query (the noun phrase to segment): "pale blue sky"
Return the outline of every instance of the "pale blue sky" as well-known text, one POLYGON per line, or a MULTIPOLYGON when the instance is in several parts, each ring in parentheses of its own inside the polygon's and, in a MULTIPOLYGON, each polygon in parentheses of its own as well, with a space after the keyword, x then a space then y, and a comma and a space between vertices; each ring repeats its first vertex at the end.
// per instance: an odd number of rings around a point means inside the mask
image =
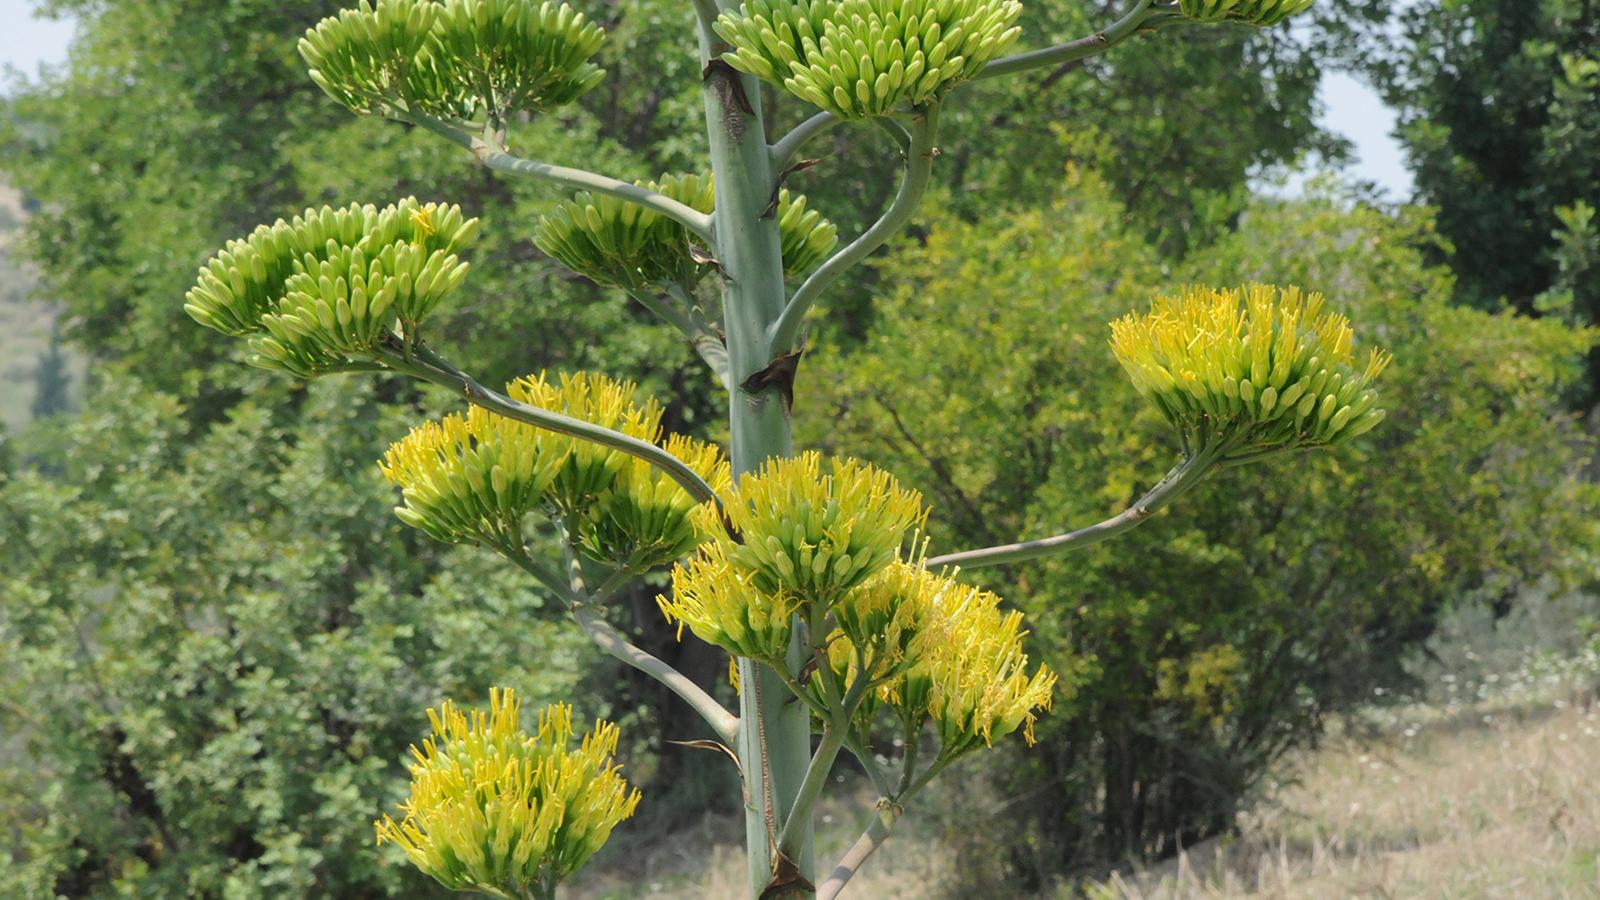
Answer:
MULTIPOLYGON (((1394 125, 1394 116, 1370 89, 1349 75, 1333 74, 1326 78, 1322 87, 1322 98, 1325 105, 1324 121, 1334 130, 1346 135, 1355 143, 1359 156, 1350 173, 1356 177, 1373 180, 1388 190, 1395 199, 1406 199, 1410 193, 1411 179, 1404 166, 1400 148, 1390 134, 1394 125)), ((32 4, 29 0, 0 0, 0 70, 11 66, 30 76, 36 73, 39 65, 64 61, 73 26, 66 23, 37 19, 31 14, 32 4)))

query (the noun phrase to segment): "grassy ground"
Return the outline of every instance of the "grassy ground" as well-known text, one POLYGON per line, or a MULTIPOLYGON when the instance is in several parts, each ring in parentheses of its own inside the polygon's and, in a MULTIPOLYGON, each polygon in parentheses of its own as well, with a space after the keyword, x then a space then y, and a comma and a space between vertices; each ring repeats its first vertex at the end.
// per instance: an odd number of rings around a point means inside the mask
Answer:
POLYGON ((1302 763, 1303 777, 1245 823, 1239 837, 1198 847, 1182 859, 1149 871, 1114 878, 1090 893, 1103 898, 1321 898, 1325 897, 1600 898, 1600 800, 1593 783, 1600 770, 1600 713, 1591 694, 1586 702, 1567 701, 1418 722, 1375 741, 1339 739, 1302 763))
MULTIPOLYGON (((1289 761, 1268 797, 1232 837, 1197 846, 1177 861, 1114 875, 1105 882, 1063 886, 1050 896, 1118 900, 1186 900, 1190 898, 1528 898, 1543 900, 1600 898, 1600 794, 1593 786, 1600 769, 1600 649, 1565 658, 1533 653, 1508 671, 1467 679, 1451 673, 1438 674, 1429 701, 1386 708, 1337 728, 1321 749, 1289 761)), ((738 898, 743 872, 737 821, 714 818, 648 847, 634 847, 579 883, 571 896, 592 900, 632 898, 738 898)), ((939 835, 917 830, 914 809, 904 823, 913 830, 890 841, 853 883, 847 896, 876 900, 957 896, 947 888, 953 854, 939 835)), ((869 797, 843 783, 848 799, 825 806, 818 826, 823 859, 833 859, 854 836, 869 797)), ((997 883, 985 900, 1024 896, 997 883)))

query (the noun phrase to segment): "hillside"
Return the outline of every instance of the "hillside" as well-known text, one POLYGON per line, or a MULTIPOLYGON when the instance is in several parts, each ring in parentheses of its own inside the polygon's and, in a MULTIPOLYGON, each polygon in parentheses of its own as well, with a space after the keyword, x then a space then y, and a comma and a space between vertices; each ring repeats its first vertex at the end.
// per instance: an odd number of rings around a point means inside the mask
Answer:
MULTIPOLYGON (((40 361, 48 350, 51 331, 59 311, 55 305, 40 302, 33 295, 37 279, 29 266, 18 257, 18 230, 26 215, 21 192, 9 186, 0 185, 0 423, 9 431, 16 432, 28 423, 36 393, 36 379, 40 361)), ((84 367, 81 359, 69 351, 68 367, 74 389, 81 385, 84 367)))

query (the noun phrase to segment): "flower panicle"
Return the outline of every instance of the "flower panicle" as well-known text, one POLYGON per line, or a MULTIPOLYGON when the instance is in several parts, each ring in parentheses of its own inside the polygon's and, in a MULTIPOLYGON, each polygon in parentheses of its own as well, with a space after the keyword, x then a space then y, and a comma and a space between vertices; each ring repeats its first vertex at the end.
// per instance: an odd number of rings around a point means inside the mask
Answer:
POLYGON ((528 886, 548 886, 574 873, 603 844, 617 824, 633 815, 641 798, 638 790, 629 788, 613 758, 618 739, 616 726, 599 720, 574 749, 571 708, 559 703, 541 712, 535 735, 520 728, 520 701, 512 689, 490 690, 490 710, 465 712, 450 701, 427 713, 433 733, 411 751, 411 789, 399 808, 400 822, 387 815, 374 823, 378 843, 395 842, 413 864, 447 888, 497 894, 518 893, 528 886))
MULTIPOLYGON (((408 436, 392 445, 379 464, 384 476, 401 488, 403 504, 395 510, 400 520, 446 542, 475 542, 513 554, 522 553, 522 518, 540 510, 562 518, 585 555, 638 572, 682 558, 708 537, 699 525, 701 504, 674 479, 648 462, 605 446, 548 431, 476 406, 415 427, 408 436)), ((731 466, 719 447, 680 435, 661 436, 662 407, 653 400, 640 398, 634 384, 582 372, 553 379, 540 374, 518 379, 506 388, 513 399, 654 442, 695 471, 714 490, 725 492, 731 487, 731 466)))
POLYGON ((732 67, 785 89, 800 98, 845 119, 893 115, 938 100, 956 86, 976 76, 988 62, 1008 49, 1021 33, 1016 23, 1023 8, 1016 0, 843 0, 748 0, 740 8, 723 12, 713 28, 733 49, 722 57, 732 67))
POLYGON ((363 0, 358 5, 323 20, 308 30, 297 46, 314 83, 357 115, 405 115, 417 113, 453 120, 492 119, 503 122, 517 111, 540 112, 569 104, 600 83, 605 73, 588 61, 604 42, 604 30, 566 3, 528 0, 363 0))
POLYGON ((825 606, 888 565, 899 552, 907 534, 926 523, 927 510, 918 491, 902 488, 890 473, 852 459, 832 459, 825 468, 821 454, 808 451, 792 458, 768 460, 757 472, 745 475, 723 505, 729 532, 713 510, 702 511, 702 527, 712 533, 721 553, 750 577, 753 587, 770 594, 790 593, 825 606))
MULTIPOLYGON (((655 291, 691 287, 716 268, 708 253, 698 257, 690 251, 698 240, 682 225, 660 213, 618 197, 581 192, 540 218, 535 234, 535 245, 567 267, 601 285, 632 291, 655 291)), ((785 275, 793 279, 818 265, 837 244, 837 227, 808 206, 805 197, 781 188, 775 213, 778 221, 785 275)), ((710 174, 663 175, 656 181, 638 181, 637 185, 664 195, 704 214, 713 211, 714 185, 710 174)))
POLYGON ((382 209, 370 204, 308 209, 294 218, 259 227, 248 236, 231 241, 199 270, 195 286, 186 293, 184 310, 198 323, 232 336, 251 336, 255 364, 305 377, 336 369, 371 353, 390 337, 410 344, 423 323, 462 282, 470 266, 458 256, 477 236, 478 220, 465 217, 458 206, 421 202, 409 197, 382 209))
POLYGON ((1022 613, 1000 611, 1000 597, 956 580, 953 575, 934 572, 915 561, 898 561, 850 594, 835 609, 840 631, 829 648, 836 671, 844 676, 844 661, 865 660, 878 687, 872 705, 890 708, 903 723, 914 728, 931 721, 941 740, 940 757, 952 759, 1020 729, 1029 743, 1033 742, 1032 725, 1039 713, 1051 707, 1058 676, 1042 663, 1029 673, 1022 613))
POLYGON ((1371 386, 1390 363, 1387 352, 1372 350, 1363 368, 1353 362, 1353 331, 1345 316, 1323 310, 1323 295, 1257 284, 1234 290, 1193 287, 1172 296, 1156 296, 1147 314, 1131 314, 1112 323, 1111 348, 1138 392, 1147 398, 1179 429, 1189 452, 1215 454, 1224 459, 1249 459, 1280 451, 1342 444, 1372 429, 1385 415, 1371 386))

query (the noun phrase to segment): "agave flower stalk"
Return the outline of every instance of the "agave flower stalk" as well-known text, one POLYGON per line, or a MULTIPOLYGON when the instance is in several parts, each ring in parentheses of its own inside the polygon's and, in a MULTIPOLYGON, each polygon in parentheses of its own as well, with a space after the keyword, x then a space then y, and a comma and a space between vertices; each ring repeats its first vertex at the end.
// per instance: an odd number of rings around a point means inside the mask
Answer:
MULTIPOLYGON (((906 227, 928 189, 937 164, 940 109, 966 83, 1086 58, 1173 24, 1266 27, 1304 10, 1311 0, 1131 0, 1123 17, 1082 39, 1011 55, 1025 10, 1017 0, 694 0, 708 158, 705 171, 637 182, 511 153, 506 136, 522 120, 574 103, 606 76, 593 62, 606 32, 560 0, 362 0, 309 29, 299 48, 315 83, 351 112, 403 121, 455 143, 491 173, 540 179, 572 193, 543 216, 533 237, 543 252, 586 278, 631 297, 683 333, 728 391, 727 449, 662 431, 662 408, 629 385, 592 374, 532 375, 493 391, 441 354, 429 328, 470 275, 467 254, 479 224, 452 206, 416 202, 310 210, 230 243, 201 271, 184 307, 200 324, 250 341, 256 363, 303 378, 348 371, 391 371, 445 388, 469 406, 399 440, 380 466, 400 490, 399 518, 439 540, 490 546, 539 582, 601 649, 659 681, 695 710, 741 766, 750 897, 839 893, 890 833, 908 801, 945 768, 1015 732, 1031 741, 1033 721, 1063 688, 1050 668, 1028 661, 1024 619, 953 569, 1014 562, 1088 545, 1135 527, 1217 468, 1356 439, 1382 418, 1373 386, 1387 358, 1352 364, 1349 325, 1294 289, 1184 290, 1114 324, 1111 349, 1134 385, 1174 427, 1184 456, 1143 498, 1113 518, 1054 537, 925 558, 927 513, 918 494, 864 462, 793 453, 789 424, 808 313, 823 293, 906 227), (902 155, 898 190, 877 220, 840 246, 836 228, 783 183, 807 143, 830 128, 870 121, 902 155), (730 652, 739 695, 736 715, 703 687, 630 642, 607 618, 607 600, 646 570, 669 566, 672 585, 658 605, 679 630, 730 652), (810 815, 841 751, 859 758, 881 798, 861 837, 830 870, 817 867, 810 815), (790 133, 768 144, 761 82, 816 110, 790 133), (527 539, 549 526, 563 542, 565 570, 536 558, 527 539), (879 764, 873 743, 887 726, 906 747, 894 767, 879 764), (919 747, 931 733, 939 750, 925 761, 919 747)), ((610 760, 617 734, 603 723, 573 751, 569 710, 546 712, 535 735, 520 732, 513 695, 493 693, 488 715, 446 707, 434 715, 435 737, 416 752, 403 820, 377 826, 424 872, 449 887, 503 896, 549 896, 638 804, 610 760)))

